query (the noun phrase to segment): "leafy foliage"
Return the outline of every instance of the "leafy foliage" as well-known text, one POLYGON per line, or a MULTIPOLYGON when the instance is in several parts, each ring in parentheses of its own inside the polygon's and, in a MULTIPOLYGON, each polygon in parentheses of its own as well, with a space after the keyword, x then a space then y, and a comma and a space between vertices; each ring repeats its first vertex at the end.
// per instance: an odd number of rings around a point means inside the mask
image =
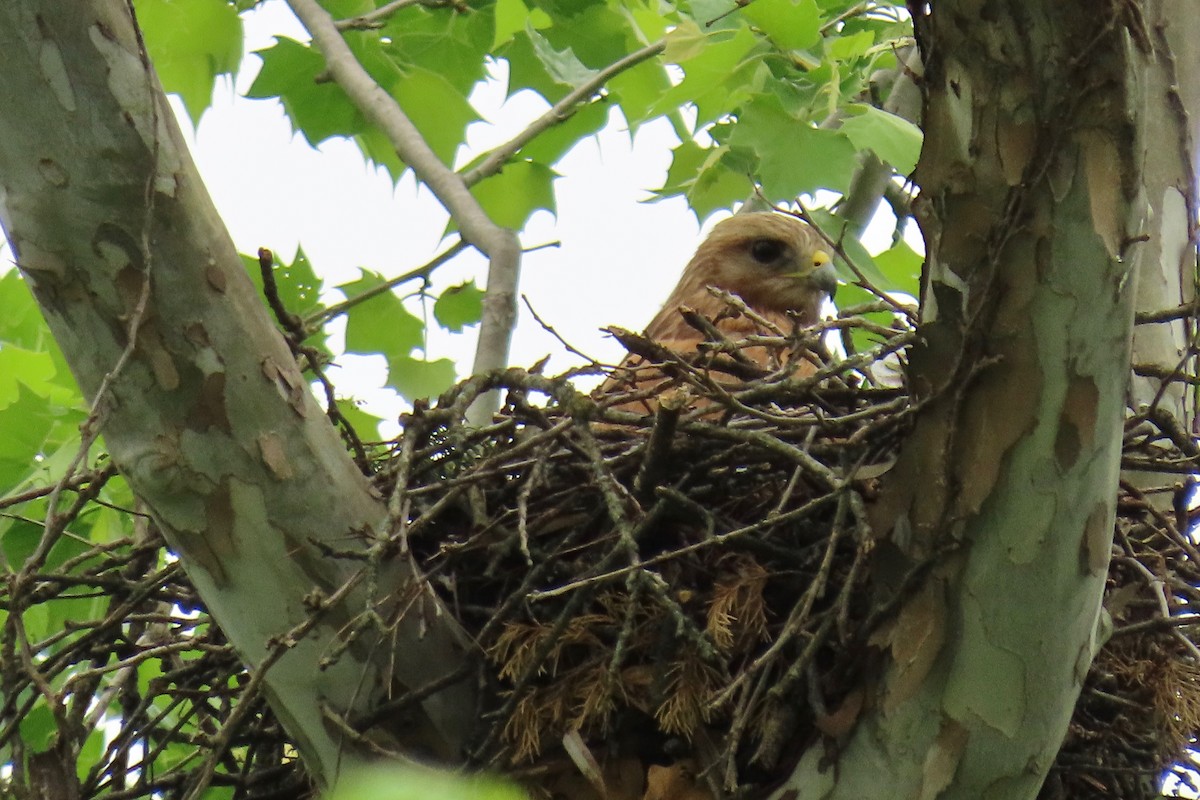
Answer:
MULTIPOLYGON (((467 127, 480 119, 468 97, 503 62, 508 94, 535 93, 550 105, 635 51, 659 43, 663 53, 612 75, 595 96, 562 111, 561 120, 520 147, 495 174, 486 175, 470 189, 494 223, 520 231, 537 210, 555 211, 556 163, 578 143, 596 133, 617 111, 631 129, 667 117, 679 136, 666 182, 654 192, 657 198, 684 196, 700 218, 741 202, 756 191, 775 204, 823 190, 846 192, 863 151, 872 151, 903 175, 911 171, 922 142, 918 128, 881 108, 876 76, 897 68, 896 48, 906 46, 912 33, 902 3, 841 0, 688 0, 666 4, 648 0, 593 0, 589 3, 525 0, 407 4, 378 19, 370 16, 382 2, 336 0, 324 4, 341 21, 348 46, 372 78, 397 101, 441 160, 452 165, 463 154, 467 127)), ((335 136, 354 140, 367 160, 385 168, 396 181, 407 171, 384 134, 367 122, 339 85, 327 77, 323 55, 307 43, 279 35, 272 45, 255 53, 262 65, 246 96, 281 102, 295 130, 314 146, 335 136)), ((167 90, 180 93, 193 119, 204 113, 216 76, 237 72, 242 28, 236 12, 254 4, 211 0, 139 0, 137 5, 150 51, 167 90)), ((407 398, 442 392, 457 377, 451 365, 412 354, 423 342, 424 313, 415 313, 411 303, 374 301, 368 307, 344 309, 353 335, 348 352, 382 354, 389 363, 389 384, 407 398)), ((864 291, 896 290, 912 293, 915 287, 890 281, 851 243, 872 282, 864 291)), ((284 299, 288 308, 304 317, 314 313, 318 292, 284 299)), ((453 313, 444 319, 436 301, 433 319, 455 332, 464 324, 453 313)), ((285 271, 276 276, 283 292, 294 294, 285 271)), ((314 345, 325 351, 326 332, 316 329, 314 345)), ((312 286, 312 275, 297 275, 301 285, 312 286)), ((854 284, 860 278, 847 269, 844 276, 854 284)), ((476 168, 482 155, 462 169, 476 168)), ((364 286, 343 287, 352 294, 364 286)))
MULTIPOLYGON (((564 156, 611 121, 635 130, 653 120, 667 119, 678 137, 658 199, 683 196, 700 218, 760 193, 771 203, 788 204, 821 190, 846 191, 865 151, 872 151, 903 175, 910 171, 921 143, 917 128, 879 107, 886 93, 873 84, 874 76, 897 68, 896 48, 905 46, 911 33, 902 3, 841 0, 585 0, 480 0, 412 3, 373 19, 384 0, 327 0, 324 7, 344 22, 342 34, 364 68, 409 116, 438 158, 466 173, 483 163, 483 154, 465 152, 467 128, 481 119, 469 98, 480 83, 506 74, 508 96, 530 92, 552 106, 635 52, 645 56, 572 105, 556 109, 560 120, 505 155, 498 170, 479 176, 470 189, 494 223, 520 231, 537 210, 556 211, 554 186, 564 156)), ((221 719, 235 690, 230 672, 211 684, 178 682, 176 659, 146 655, 145 630, 117 616, 103 590, 107 575, 145 554, 154 578, 143 611, 211 648, 177 655, 185 662, 233 658, 192 598, 172 583, 169 560, 157 545, 140 551, 141 522, 131 492, 103 455, 92 454, 68 493, 73 499, 94 488, 45 558, 44 568, 70 574, 47 601, 15 608, 13 622, 54 669, 49 686, 58 692, 89 668, 87 660, 53 662, 83 641, 81 630, 94 630, 121 643, 139 690, 136 709, 107 694, 89 719, 142 713, 164 732, 161 747, 145 756, 166 774, 196 757, 192 742, 204 736, 204 709, 176 699, 196 690, 221 698, 221 719)), ((54 511, 48 497, 78 451, 78 430, 88 411, 24 284, 10 271, 0 282, 0 502, 14 511, 0 518, 0 567, 11 576, 40 544, 54 511)), ((409 401, 445 391, 457 377, 454 363, 426 353, 427 319, 457 333, 480 321, 483 293, 472 280, 430 295, 429 270, 398 279, 366 264, 357 280, 329 288, 301 249, 289 263, 275 261, 278 302, 302 321, 317 359, 336 359, 328 324, 345 316, 345 353, 381 355, 388 366, 387 384, 409 401)), ((252 0, 135 0, 147 49, 165 89, 179 95, 194 122, 208 108, 218 77, 237 75, 242 57, 242 14, 256 5, 252 0)), ((409 168, 327 73, 323 55, 308 43, 282 36, 255 54, 262 65, 246 96, 280 102, 294 129, 313 146, 338 136, 355 141, 368 161, 383 167, 397 182, 409 168)), ((873 302, 881 290, 915 294, 919 257, 901 243, 873 259, 843 228, 835 209, 811 211, 848 258, 842 304, 873 302)), ((0 744, 0 764, 53 748, 63 723, 31 684, 14 695, 23 716, 0 744)), ((79 762, 96 768, 79 776, 90 791, 111 789, 99 771, 130 756, 129 744, 113 745, 95 723, 77 753, 79 762)), ((734 613, 714 610, 713 637, 755 638, 730 629, 734 613)), ((372 428, 378 421, 348 402, 341 413, 357 427, 372 428)), ((745 606, 745 585, 730 583, 725 599, 730 609, 745 606)), ((246 257, 246 269, 262 292, 258 258, 246 257)), ((890 311, 873 311, 878 330, 893 324, 890 311)), ((431 787, 420 796, 454 796, 454 787, 431 787)), ((855 330, 859 350, 871 345, 870 332, 855 330)), ((494 786, 478 796, 508 797, 511 790, 494 786)), ((285 766, 291 754, 264 755, 285 766)), ((266 714, 256 717, 264 728, 275 724, 266 714)))
POLYGON ((142 29, 148 52, 164 88, 180 95, 193 122, 197 122, 209 106, 216 78, 220 75, 235 75, 242 58, 242 23, 235 4, 224 0, 136 0, 135 5, 138 22, 142 29))

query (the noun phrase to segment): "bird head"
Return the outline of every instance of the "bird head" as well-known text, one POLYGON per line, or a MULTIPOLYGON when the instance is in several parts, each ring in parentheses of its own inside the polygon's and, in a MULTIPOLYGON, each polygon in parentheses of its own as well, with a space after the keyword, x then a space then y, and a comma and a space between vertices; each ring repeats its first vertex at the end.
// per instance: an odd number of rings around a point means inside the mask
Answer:
POLYGON ((832 295, 837 283, 831 257, 821 236, 803 221, 787 215, 767 212, 737 214, 717 224, 686 267, 682 283, 711 285, 737 294, 752 307, 779 312, 798 312, 802 321, 810 324, 817 321, 820 307, 825 298, 832 295))

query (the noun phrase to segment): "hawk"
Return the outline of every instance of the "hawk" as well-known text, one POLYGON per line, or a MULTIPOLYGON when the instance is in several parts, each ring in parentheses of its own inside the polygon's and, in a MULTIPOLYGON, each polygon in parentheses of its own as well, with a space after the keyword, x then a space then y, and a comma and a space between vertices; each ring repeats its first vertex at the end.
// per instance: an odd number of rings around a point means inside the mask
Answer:
MULTIPOLYGON (((732 312, 729 303, 707 290, 711 286, 738 296, 754 314, 787 332, 795 325, 810 326, 819 321, 821 305, 836 287, 836 277, 823 239, 812 227, 792 216, 770 212, 740 213, 718 223, 686 266, 676 287, 644 331, 644 336, 682 357, 694 356, 706 336, 685 320, 679 310, 685 306, 708 318, 727 340, 740 340, 755 334, 768 334, 770 330, 745 314, 732 312)), ((667 388, 672 380, 640 355, 630 354, 600 388, 601 393, 667 388)), ((751 346, 740 349, 741 355, 764 367, 771 366, 772 347, 751 346)), ((657 407, 655 396, 618 405, 621 410, 651 412, 657 407)))

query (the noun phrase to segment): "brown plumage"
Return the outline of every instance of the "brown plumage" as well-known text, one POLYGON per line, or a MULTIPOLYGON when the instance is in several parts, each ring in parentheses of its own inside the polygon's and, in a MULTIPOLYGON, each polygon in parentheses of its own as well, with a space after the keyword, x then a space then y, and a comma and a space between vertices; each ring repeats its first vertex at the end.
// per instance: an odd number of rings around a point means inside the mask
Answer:
MULTIPOLYGON (((821 304, 837 284, 823 240, 811 227, 791 216, 767 212, 738 214, 717 224, 691 259, 667 301, 646 328, 644 335, 683 357, 691 356, 706 337, 682 318, 679 308, 691 308, 714 322, 716 328, 726 339, 737 340, 770 331, 743 314, 732 313, 729 304, 707 290, 711 286, 738 295, 754 313, 788 333, 795 324, 810 325, 818 322, 821 304)), ((630 354, 599 390, 603 393, 621 390, 667 389, 671 380, 640 356, 630 354)), ((772 367, 775 354, 768 347, 743 347, 740 354, 764 367, 772 367)), ((651 412, 657 407, 654 396, 644 401, 632 401, 617 406, 623 410, 651 412)))

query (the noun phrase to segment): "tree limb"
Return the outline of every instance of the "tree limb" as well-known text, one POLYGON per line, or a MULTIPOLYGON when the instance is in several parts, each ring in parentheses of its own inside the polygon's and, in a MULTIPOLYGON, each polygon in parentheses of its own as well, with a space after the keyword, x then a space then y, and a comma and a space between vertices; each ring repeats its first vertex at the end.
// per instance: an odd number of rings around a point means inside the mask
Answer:
MULTIPOLYGON (((329 73, 365 117, 385 134, 401 159, 433 193, 451 215, 466 241, 489 258, 489 268, 478 344, 473 365, 473 372, 481 373, 504 367, 507 363, 516 314, 516 290, 519 278, 521 249, 516 233, 494 223, 470 191, 468 183, 441 161, 394 98, 378 85, 354 56, 333 19, 315 0, 286 0, 326 58, 329 73)), ((495 395, 472 407, 468 415, 477 424, 485 423, 498 404, 495 395)))
POLYGON ((494 149, 475 167, 462 174, 463 180, 469 186, 500 171, 506 161, 541 133, 573 116, 579 105, 594 95, 613 77, 646 61, 664 51, 666 45, 665 40, 659 40, 609 65, 572 91, 510 141, 494 149))

